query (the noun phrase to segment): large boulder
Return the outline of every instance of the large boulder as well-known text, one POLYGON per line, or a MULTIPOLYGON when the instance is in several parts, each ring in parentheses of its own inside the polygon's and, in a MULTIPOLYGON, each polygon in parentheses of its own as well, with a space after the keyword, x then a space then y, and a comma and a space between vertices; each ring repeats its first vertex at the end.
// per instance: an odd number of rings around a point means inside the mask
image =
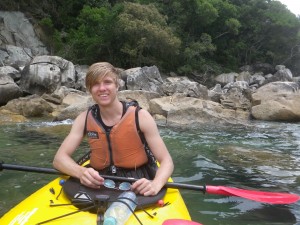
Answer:
POLYGON ((160 87, 163 83, 160 73, 157 67, 156 66, 153 66, 149 67, 139 67, 126 70, 125 70, 121 73, 122 79, 126 80, 126 85, 128 90, 141 90, 160 93, 161 94, 163 94, 160 87))
POLYGON ((202 85, 197 82, 191 81, 186 77, 170 77, 166 79, 166 81, 161 86, 161 88, 164 94, 170 96, 168 95, 179 94, 183 94, 188 97, 192 97, 204 99, 208 99, 208 88, 202 85))
POLYGON ((222 105, 226 108, 248 110, 251 108, 251 91, 247 82, 245 81, 237 81, 235 82, 226 84, 223 90, 224 92, 220 97, 220 101, 222 105))
POLYGON ((174 126, 188 126, 193 127, 198 126, 202 124, 245 124, 249 119, 250 114, 246 111, 228 109, 224 108, 221 104, 211 101, 196 98, 177 96, 167 96, 169 97, 164 97, 150 100, 150 112, 153 114, 158 114, 164 116, 166 120, 167 125, 174 126))
POLYGON ((8 110, 12 112, 29 118, 32 117, 39 117, 48 116, 53 110, 52 106, 47 101, 40 97, 36 95, 30 95, 32 96, 23 97, 9 101, 6 105, 1 108, 2 109, 8 110))
POLYGON ((20 86, 23 91, 30 94, 34 94, 41 95, 45 93, 53 93, 54 91, 62 86, 65 86, 72 89, 75 85, 76 76, 75 78, 75 68, 72 62, 66 60, 60 57, 56 56, 38 56, 33 59, 29 65, 24 68, 20 81, 20 86))
POLYGON ((256 90, 256 92, 252 94, 252 105, 251 114, 255 119, 273 121, 300 121, 300 97, 299 84, 292 82, 273 82, 263 86, 256 90))
POLYGON ((273 76, 267 77, 267 78, 264 82, 264 84, 279 81, 285 81, 292 82, 293 80, 293 76, 291 71, 283 65, 278 65, 274 68, 277 70, 275 74, 273 76))

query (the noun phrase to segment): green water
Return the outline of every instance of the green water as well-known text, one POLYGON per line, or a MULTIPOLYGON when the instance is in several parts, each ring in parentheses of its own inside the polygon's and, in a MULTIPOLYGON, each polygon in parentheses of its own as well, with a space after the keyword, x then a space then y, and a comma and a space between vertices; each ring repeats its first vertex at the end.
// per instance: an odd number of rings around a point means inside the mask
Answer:
MULTIPOLYGON (((161 134, 166 143, 175 163, 175 170, 172 178, 177 182, 200 185, 204 184, 217 186, 219 185, 273 192, 286 192, 300 195, 300 123, 267 123, 257 122, 248 127, 219 127, 209 126, 191 130, 179 130, 164 128, 160 128, 161 134)), ((287 205, 275 205, 265 204, 238 197, 228 197, 220 195, 212 195, 190 190, 181 190, 182 194, 191 214, 193 220, 206 225, 216 225, 220 224, 229 225, 270 225, 300 225, 300 202, 287 205)), ((70 128, 71 121, 60 123, 34 122, 15 125, 0 125, 0 160, 6 163, 46 167, 50 167, 53 157, 61 142, 70 128)), ((0 216, 27 196, 54 178, 56 176, 42 174, 3 170, 0 174, 0 216)), ((75 159, 87 151, 87 144, 83 143, 75 157, 75 159)))

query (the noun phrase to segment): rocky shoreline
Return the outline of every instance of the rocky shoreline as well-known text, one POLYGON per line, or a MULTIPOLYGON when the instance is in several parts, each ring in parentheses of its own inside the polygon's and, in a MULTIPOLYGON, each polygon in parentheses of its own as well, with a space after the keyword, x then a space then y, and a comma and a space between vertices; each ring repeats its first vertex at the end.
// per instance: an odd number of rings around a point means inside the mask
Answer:
MULTIPOLYGON (((300 122, 300 93, 299 89, 300 77, 293 77, 291 71, 283 65, 273 67, 267 64, 258 64, 258 65, 242 67, 239 73, 235 72, 217 75, 214 80, 215 85, 210 88, 188 78, 171 73, 167 75, 162 75, 156 66, 142 67, 127 69, 121 69, 121 87, 119 93, 120 100, 135 99, 154 116, 158 123, 167 126, 191 126, 196 127, 205 124, 246 124, 253 119, 258 120, 289 122, 300 122)), ((57 56, 50 56, 34 34, 26 35, 30 29, 23 33, 19 32, 16 39, 16 28, 9 25, 6 19, 0 35, 6 37, 6 41, 1 40, 0 59, 2 63, 0 70, 0 123, 29 121, 31 118, 44 117, 54 121, 59 121, 67 119, 73 119, 82 111, 87 109, 93 102, 86 90, 84 80, 88 65, 75 65, 71 62, 57 56)), ((22 15, 18 15, 22 20, 22 15)))

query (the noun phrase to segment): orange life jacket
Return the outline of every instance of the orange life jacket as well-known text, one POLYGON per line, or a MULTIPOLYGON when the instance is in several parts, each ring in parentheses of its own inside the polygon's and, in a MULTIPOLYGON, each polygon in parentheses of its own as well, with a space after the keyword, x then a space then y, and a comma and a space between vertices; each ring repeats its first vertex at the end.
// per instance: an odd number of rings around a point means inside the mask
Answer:
POLYGON ((137 128, 135 116, 136 106, 129 106, 126 112, 122 118, 110 131, 106 133, 105 130, 98 120, 97 122, 90 109, 88 112, 86 124, 86 131, 91 151, 90 163, 93 168, 97 170, 101 170, 110 166, 132 169, 137 168, 147 163, 148 161, 147 155, 145 151, 144 145, 141 140, 137 128))

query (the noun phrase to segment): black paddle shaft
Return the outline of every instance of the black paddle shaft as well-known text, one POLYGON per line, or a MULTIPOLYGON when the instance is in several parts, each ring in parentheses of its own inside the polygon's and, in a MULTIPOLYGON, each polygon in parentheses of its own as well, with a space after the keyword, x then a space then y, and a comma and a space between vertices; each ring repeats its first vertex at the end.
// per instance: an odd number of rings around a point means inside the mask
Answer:
POLYGON ((4 170, 3 169, 19 171, 29 172, 44 173, 48 174, 63 175, 62 173, 54 169, 50 168, 35 167, 31 166, 24 166, 20 165, 8 164, 0 163, 0 171, 4 170))
MULTIPOLYGON (((37 167, 20 165, 8 164, 0 163, 0 171, 4 170, 3 169, 20 171, 42 173, 60 175, 65 175, 57 170, 50 168, 37 167)), ((194 185, 177 183, 171 182, 165 183, 165 187, 169 188, 182 189, 194 190, 201 191, 205 194, 206 189, 205 185, 203 186, 194 185)), ((104 175, 99 175, 106 179, 111 179, 116 181, 120 181, 133 183, 134 182, 138 180, 135 178, 120 177, 116 176, 104 175)))

